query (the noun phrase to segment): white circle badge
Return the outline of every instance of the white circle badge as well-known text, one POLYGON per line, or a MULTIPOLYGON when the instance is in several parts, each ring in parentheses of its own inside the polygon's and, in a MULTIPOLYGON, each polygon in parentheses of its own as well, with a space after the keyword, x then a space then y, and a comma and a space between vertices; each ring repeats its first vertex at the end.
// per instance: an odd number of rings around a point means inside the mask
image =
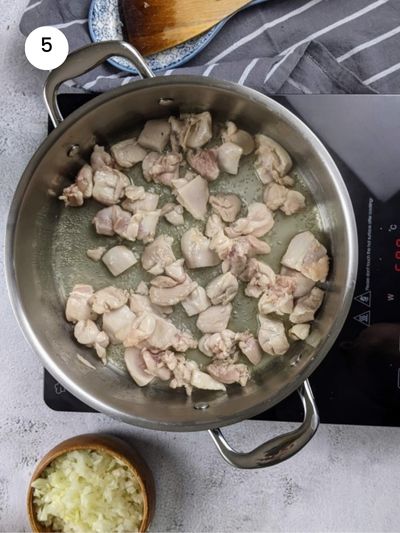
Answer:
POLYGON ((42 26, 32 31, 28 36, 25 42, 25 53, 28 60, 35 68, 42 70, 51 70, 56 68, 62 64, 68 56, 69 48, 68 40, 60 30, 51 26, 42 26))

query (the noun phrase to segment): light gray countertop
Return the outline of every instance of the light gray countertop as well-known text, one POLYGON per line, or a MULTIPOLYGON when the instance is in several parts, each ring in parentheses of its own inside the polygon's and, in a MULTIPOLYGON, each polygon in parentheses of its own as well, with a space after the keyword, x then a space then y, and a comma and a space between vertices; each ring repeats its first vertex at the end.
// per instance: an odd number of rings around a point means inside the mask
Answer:
MULTIPOLYGON (((400 485, 399 448, 400 429, 322 425, 311 443, 294 458, 280 465, 261 471, 238 471, 224 463, 206 433, 173 434, 137 429, 98 414, 56 413, 47 408, 42 399, 43 370, 39 361, 25 341, 16 323, 9 304, 1 261, 0 270, 0 420, 0 531, 27 531, 25 496, 29 477, 37 460, 51 447, 61 440, 85 432, 109 431, 130 437, 146 458, 156 477, 158 498, 156 515, 152 527, 152 531, 398 531, 400 518, 398 489, 400 485)), ((23 54, 23 39, 18 31, 18 23, 26 0, 2 3, 0 22, 0 76, 2 90, 0 100, 0 203, 0 241, 3 247, 7 210, 20 175, 32 154, 46 134, 46 115, 41 96, 44 73, 35 70, 27 64, 23 54)), ((247 449, 275 434, 288 430, 289 424, 248 421, 227 429, 226 434, 238 448, 247 449)))

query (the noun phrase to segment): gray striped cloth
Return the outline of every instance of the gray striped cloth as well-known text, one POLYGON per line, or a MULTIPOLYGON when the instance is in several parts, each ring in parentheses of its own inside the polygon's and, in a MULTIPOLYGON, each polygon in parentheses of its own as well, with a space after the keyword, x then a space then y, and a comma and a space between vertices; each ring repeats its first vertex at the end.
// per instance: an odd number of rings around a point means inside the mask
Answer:
MULTIPOLYGON (((198 74, 237 82, 270 94, 279 93, 400 93, 400 0, 270 0, 263 4, 252 7, 238 14, 229 21, 211 43, 197 56, 184 66, 160 74, 198 74)), ((38 26, 53 25, 61 29, 68 38, 71 50, 90 43, 87 22, 90 0, 31 0, 21 20, 20 29, 26 35, 38 26)), ((136 77, 120 71, 109 64, 105 64, 73 81, 69 84, 85 91, 105 91, 122 84, 135 81, 136 77)))

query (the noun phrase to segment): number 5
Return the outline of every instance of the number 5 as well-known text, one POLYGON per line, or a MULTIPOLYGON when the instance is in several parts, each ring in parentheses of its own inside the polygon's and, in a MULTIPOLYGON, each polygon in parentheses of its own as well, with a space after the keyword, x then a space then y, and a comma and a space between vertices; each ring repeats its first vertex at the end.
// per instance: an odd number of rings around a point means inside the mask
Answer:
POLYGON ((42 40, 42 50, 45 52, 49 52, 52 50, 51 37, 43 37, 42 40))

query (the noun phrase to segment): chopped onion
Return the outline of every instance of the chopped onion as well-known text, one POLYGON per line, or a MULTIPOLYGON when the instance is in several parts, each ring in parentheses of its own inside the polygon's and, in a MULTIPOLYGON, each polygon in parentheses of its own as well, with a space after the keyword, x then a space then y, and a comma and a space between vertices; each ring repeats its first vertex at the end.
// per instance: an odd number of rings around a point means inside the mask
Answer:
POLYGON ((79 450, 66 453, 53 461, 44 471, 41 477, 32 482, 34 503, 38 520, 44 525, 55 531, 76 533, 93 532, 106 533, 138 531, 143 518, 143 496, 139 482, 127 465, 109 454, 88 450, 79 450))

